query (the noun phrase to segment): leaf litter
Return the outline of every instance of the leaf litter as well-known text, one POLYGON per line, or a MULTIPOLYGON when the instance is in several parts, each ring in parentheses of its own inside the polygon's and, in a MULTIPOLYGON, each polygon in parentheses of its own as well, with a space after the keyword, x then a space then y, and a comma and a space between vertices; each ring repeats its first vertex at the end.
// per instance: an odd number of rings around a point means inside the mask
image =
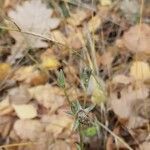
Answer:
MULTIPOLYGON (((16 145, 10 149, 22 150, 26 149, 31 150, 60 150, 73 150, 77 148, 83 149, 104 149, 108 150, 121 149, 125 149, 148 150, 150 144, 149 139, 150 101, 149 97, 150 69, 149 59, 150 27, 146 20, 148 19, 146 6, 141 16, 140 7, 143 7, 139 1, 130 0, 120 1, 104 0, 96 1, 92 4, 88 1, 75 2, 71 1, 24 0, 22 1, 17 0, 13 1, 8 0, 1 4, 6 17, 2 19, 2 26, 0 30, 0 93, 0 138, 1 136, 0 144, 2 147, 16 145), (74 132, 74 126, 77 127, 74 132), (89 108, 90 112, 86 112, 89 108), (27 144, 23 145, 24 141, 27 144), (8 85, 3 87, 7 83, 8 85)), ((146 0, 144 6, 148 3, 146 0)))

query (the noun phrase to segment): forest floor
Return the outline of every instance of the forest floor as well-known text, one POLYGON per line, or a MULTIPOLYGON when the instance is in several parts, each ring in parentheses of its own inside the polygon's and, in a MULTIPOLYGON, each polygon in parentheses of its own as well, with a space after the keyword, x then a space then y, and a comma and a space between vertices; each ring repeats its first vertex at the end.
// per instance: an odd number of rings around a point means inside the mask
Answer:
POLYGON ((101 150, 150 150, 150 47, 150 2, 147 0, 47 0, 0 0, 0 150, 101 150))

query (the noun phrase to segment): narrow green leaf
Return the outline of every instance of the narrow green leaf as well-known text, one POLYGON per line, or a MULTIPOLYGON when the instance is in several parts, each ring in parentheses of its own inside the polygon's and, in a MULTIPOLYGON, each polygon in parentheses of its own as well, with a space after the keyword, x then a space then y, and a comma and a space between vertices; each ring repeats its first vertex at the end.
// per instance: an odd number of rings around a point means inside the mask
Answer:
POLYGON ((57 75, 57 81, 58 85, 62 88, 65 88, 65 78, 62 68, 57 75))

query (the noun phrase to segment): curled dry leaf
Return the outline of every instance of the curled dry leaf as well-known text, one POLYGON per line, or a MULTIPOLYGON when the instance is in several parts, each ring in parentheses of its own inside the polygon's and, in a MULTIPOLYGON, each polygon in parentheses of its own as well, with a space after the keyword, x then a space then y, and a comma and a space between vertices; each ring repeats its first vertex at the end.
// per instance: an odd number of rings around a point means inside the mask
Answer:
POLYGON ((9 91, 9 99, 11 103, 16 104, 24 104, 28 103, 31 99, 32 98, 26 86, 19 86, 21 87, 14 88, 9 91))
MULTIPOLYGON (((48 8, 47 8, 46 4, 42 3, 42 1, 40 0, 32 0, 30 1, 25 1, 22 5, 18 5, 16 8, 16 10, 12 10, 8 12, 8 15, 11 19, 19 28, 22 32, 29 32, 37 34, 48 38, 49 36, 50 38, 49 31, 51 29, 52 29, 56 28, 59 24, 60 21, 56 18, 51 18, 53 11, 52 9, 48 8)), ((19 57, 21 56, 22 52, 25 48, 38 48, 47 47, 48 45, 44 40, 43 42, 43 38, 36 36, 32 36, 34 35, 19 33, 21 32, 10 31, 10 33, 15 40, 16 40, 16 44, 14 46, 12 50, 12 56, 16 58, 15 54, 17 54, 18 56, 16 57, 19 57), (19 52, 20 54, 20 56, 18 54, 19 52)))
POLYGON ((10 114, 13 110, 13 109, 9 102, 9 97, 7 97, 1 101, 0 104, 0 116, 6 115, 10 114))
POLYGON ((133 62, 133 63, 130 69, 130 76, 131 76, 136 80, 140 80, 144 81, 150 79, 150 67, 148 63, 141 61, 137 61, 133 62))
POLYGON ((142 52, 149 54, 150 54, 149 44, 150 42, 150 28, 147 24, 143 24, 140 26, 141 25, 136 25, 132 27, 126 32, 124 34, 122 39, 123 43, 128 50, 130 50, 130 51, 135 53, 142 52))
POLYGON ((52 113, 53 112, 58 108, 64 104, 64 97, 60 94, 62 94, 60 90, 59 89, 59 88, 52 87, 50 84, 46 84, 46 85, 37 86, 33 88, 30 89, 30 92, 34 99, 37 100, 38 103, 45 107, 49 109, 50 107, 52 113))
POLYGON ((32 141, 37 140, 42 132, 44 131, 44 128, 42 124, 39 120, 17 120, 14 125, 14 129, 16 134, 22 139, 28 139, 32 141))
POLYGON ((28 104, 16 105, 14 103, 13 107, 15 111, 17 116, 21 119, 31 119, 37 117, 37 110, 35 106, 36 105, 30 104, 28 104))
POLYGON ((44 71, 38 69, 37 67, 33 66, 24 66, 26 67, 22 67, 17 70, 14 74, 13 79, 17 81, 21 81, 25 83, 31 85, 35 85, 33 86, 37 85, 44 84, 48 81, 48 74, 44 71))
POLYGON ((116 93, 111 94, 110 98, 111 102, 111 106, 116 115, 118 116, 121 121, 121 119, 125 120, 129 120, 128 121, 127 127, 132 128, 134 128, 138 126, 143 125, 144 122, 148 120, 146 120, 140 116, 139 115, 136 111, 135 109, 134 111, 133 104, 135 108, 137 106, 136 104, 140 99, 144 104, 144 98, 145 100, 148 96, 148 93, 149 91, 147 87, 141 85, 140 88, 134 89, 130 86, 126 89, 123 89, 120 93, 120 97, 118 97, 117 93, 115 94, 116 93), (140 121, 140 125, 139 123, 140 121))

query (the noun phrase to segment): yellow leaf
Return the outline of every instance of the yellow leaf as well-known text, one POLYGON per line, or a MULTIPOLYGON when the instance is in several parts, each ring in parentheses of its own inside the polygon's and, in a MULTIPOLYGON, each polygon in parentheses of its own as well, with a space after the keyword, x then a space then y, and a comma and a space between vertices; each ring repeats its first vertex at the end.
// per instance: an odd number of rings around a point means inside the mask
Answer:
POLYGON ((110 0, 101 0, 101 5, 103 6, 107 6, 112 4, 112 1, 110 0))
POLYGON ((136 80, 144 80, 142 81, 149 79, 150 79, 150 68, 148 63, 141 61, 135 61, 132 65, 130 71, 130 75, 136 80))
POLYGON ((0 63, 0 81, 4 80, 8 75, 11 70, 11 68, 9 64, 5 63, 0 63))
POLYGON ((60 64, 58 60, 54 57, 45 57, 44 59, 43 57, 42 63, 42 67, 43 67, 49 70, 54 69, 56 69, 60 64))
POLYGON ((36 117, 37 115, 37 111, 34 105, 30 104, 24 104, 20 105, 13 105, 13 109, 14 108, 17 115, 20 119, 31 119, 36 117))

